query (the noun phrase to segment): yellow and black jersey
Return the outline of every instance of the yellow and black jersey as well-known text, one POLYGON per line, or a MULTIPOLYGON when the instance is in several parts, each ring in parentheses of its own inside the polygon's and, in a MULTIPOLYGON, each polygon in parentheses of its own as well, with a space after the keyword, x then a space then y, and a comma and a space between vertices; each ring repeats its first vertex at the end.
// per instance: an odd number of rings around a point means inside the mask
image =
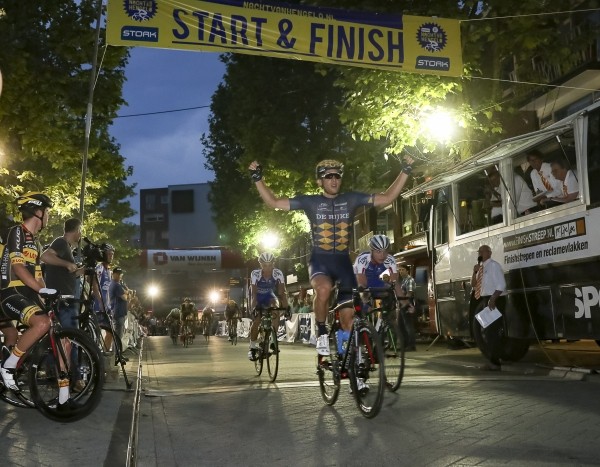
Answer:
POLYGON ((38 280, 42 278, 42 273, 39 259, 41 248, 39 243, 36 237, 22 225, 16 225, 9 230, 4 250, 0 264, 0 273, 1 277, 0 288, 5 289, 14 287, 19 288, 21 287, 28 288, 14 273, 14 266, 18 264, 24 265, 34 278, 38 280))

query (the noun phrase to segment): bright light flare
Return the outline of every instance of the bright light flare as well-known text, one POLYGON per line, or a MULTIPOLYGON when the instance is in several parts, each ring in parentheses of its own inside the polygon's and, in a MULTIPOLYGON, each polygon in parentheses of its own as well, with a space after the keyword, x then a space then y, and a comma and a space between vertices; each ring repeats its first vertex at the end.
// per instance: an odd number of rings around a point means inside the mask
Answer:
POLYGON ((214 290, 209 293, 209 300, 213 303, 217 302, 218 301, 220 297, 220 293, 218 291, 214 290))
POLYGON ((279 236, 276 234, 272 232, 267 232, 262 235, 261 239, 261 243, 265 249, 272 249, 276 247, 279 243, 279 236))
POLYGON ((449 112, 442 110, 438 110, 424 115, 422 122, 422 128, 430 137, 442 143, 449 141, 454 134, 456 129, 456 124, 452 116, 449 112))
POLYGON ((151 298, 155 298, 160 293, 159 288, 155 285, 150 285, 147 290, 148 294, 151 298))

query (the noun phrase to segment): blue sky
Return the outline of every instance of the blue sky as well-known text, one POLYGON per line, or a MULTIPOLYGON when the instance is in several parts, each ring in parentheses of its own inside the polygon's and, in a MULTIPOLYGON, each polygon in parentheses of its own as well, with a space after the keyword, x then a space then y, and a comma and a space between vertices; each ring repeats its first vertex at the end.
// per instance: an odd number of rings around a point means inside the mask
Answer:
MULTIPOLYGON (((213 173, 205 169, 200 136, 208 131, 209 107, 194 110, 115 119, 110 132, 120 146, 120 153, 126 159, 125 164, 134 167, 134 173, 128 182, 137 183, 136 196, 131 199, 132 207, 139 212, 139 189, 163 187, 168 185, 206 182, 213 180, 213 173)), ((224 68, 217 53, 210 53, 142 48, 133 48, 126 72, 127 81, 123 89, 123 95, 128 104, 120 109, 117 115, 126 115, 174 110, 192 107, 209 106, 211 97, 222 79, 224 68)), ((129 220, 139 224, 139 214, 129 220)))

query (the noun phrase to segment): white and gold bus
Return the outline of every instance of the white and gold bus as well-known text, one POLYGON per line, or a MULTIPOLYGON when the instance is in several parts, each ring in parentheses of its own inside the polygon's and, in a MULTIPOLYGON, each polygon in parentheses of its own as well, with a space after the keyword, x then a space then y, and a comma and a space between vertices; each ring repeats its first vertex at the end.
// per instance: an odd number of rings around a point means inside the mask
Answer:
MULTIPOLYGON (((434 193, 429 220, 427 255, 430 261, 430 279, 437 331, 440 335, 459 338, 474 338, 485 355, 489 352, 474 314, 478 310, 470 310, 471 278, 479 246, 486 244, 492 248, 492 257, 504 267, 507 286, 507 303, 504 312, 503 354, 494 357, 515 361, 525 356, 531 342, 560 339, 593 339, 600 343, 600 102, 543 129, 503 141, 460 163, 452 169, 405 193, 403 197, 418 197, 425 193, 434 193), (544 203, 537 202, 532 182, 541 183, 532 169, 536 157, 551 166, 556 176, 555 186, 563 186, 563 193, 555 197, 546 191, 544 203), (566 174, 567 182, 560 181, 566 174), (571 197, 563 198, 570 191, 571 197)), ((547 172, 548 165, 539 170, 547 172)))

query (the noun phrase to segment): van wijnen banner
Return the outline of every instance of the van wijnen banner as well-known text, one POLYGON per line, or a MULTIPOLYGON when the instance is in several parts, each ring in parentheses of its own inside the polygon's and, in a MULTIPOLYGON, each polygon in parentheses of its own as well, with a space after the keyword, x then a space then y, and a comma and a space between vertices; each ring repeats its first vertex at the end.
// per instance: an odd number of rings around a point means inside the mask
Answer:
POLYGON ((232 0, 197 1, 193 0, 108 0, 107 39, 109 45, 124 46, 136 46, 216 52, 231 52, 389 70, 456 76, 462 75, 462 64, 459 21, 440 18, 368 13, 327 8, 320 8, 274 2, 259 2, 232 0))

